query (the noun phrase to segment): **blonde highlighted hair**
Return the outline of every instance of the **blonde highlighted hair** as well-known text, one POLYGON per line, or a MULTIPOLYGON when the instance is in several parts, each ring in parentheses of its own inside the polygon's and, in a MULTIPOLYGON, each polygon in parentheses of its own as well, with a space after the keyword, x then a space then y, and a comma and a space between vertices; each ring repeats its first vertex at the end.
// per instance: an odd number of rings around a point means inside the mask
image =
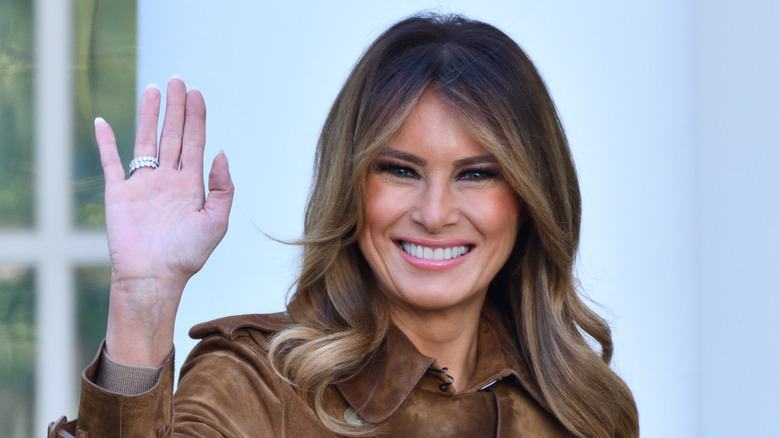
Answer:
POLYGON ((552 412, 573 435, 580 437, 638 437, 638 416, 630 388, 609 368, 613 347, 609 325, 586 306, 577 292, 573 269, 579 242, 581 200, 575 168, 557 112, 541 76, 523 50, 504 33, 490 25, 459 16, 427 14, 410 17, 392 26, 367 49, 352 71, 331 108, 318 143, 312 189, 306 211, 301 272, 287 309, 298 325, 282 331, 271 339, 270 358, 279 373, 296 386, 326 426, 336 433, 357 436, 375 432, 375 428, 357 428, 327 414, 322 405, 326 388, 355 374, 381 346, 390 323, 383 298, 356 241, 363 224, 362 198, 366 175, 371 164, 428 87, 434 90, 454 109, 475 138, 497 158, 504 177, 521 198, 528 219, 521 228, 511 256, 489 287, 488 298, 505 310, 504 321, 509 332, 515 334, 516 348, 552 412), (585 339, 590 337, 601 346, 596 352, 585 339))

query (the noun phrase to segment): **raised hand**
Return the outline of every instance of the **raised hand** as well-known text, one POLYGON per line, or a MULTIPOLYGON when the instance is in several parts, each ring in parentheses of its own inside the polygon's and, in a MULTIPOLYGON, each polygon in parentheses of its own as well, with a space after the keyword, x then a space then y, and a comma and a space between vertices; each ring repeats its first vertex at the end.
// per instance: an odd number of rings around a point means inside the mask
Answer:
POLYGON ((178 78, 172 78, 168 84, 166 109, 158 152, 157 129, 160 105, 160 91, 155 87, 146 88, 141 98, 137 137, 134 152, 135 157, 159 157, 159 168, 141 167, 126 179, 123 166, 119 159, 114 135, 109 125, 100 119, 96 120, 95 130, 106 182, 105 196, 107 229, 112 266, 111 298, 107 337, 107 352, 112 359, 127 364, 146 366, 157 366, 171 350, 175 316, 183 289, 190 277, 200 269, 226 232, 233 191, 226 157, 221 152, 214 160, 211 168, 207 197, 203 181, 203 161, 206 109, 202 94, 196 90, 187 91, 184 83, 178 78))

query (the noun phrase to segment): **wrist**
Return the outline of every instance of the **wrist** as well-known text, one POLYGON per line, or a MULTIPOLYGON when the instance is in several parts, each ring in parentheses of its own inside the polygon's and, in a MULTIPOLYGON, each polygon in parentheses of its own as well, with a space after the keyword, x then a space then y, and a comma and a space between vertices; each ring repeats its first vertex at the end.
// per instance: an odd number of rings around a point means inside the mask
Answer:
POLYGON ((110 296, 108 321, 106 337, 106 348, 112 359, 124 364, 136 366, 158 366, 172 350, 175 321, 182 290, 184 285, 178 282, 162 280, 158 278, 134 278, 121 280, 112 280, 110 296))

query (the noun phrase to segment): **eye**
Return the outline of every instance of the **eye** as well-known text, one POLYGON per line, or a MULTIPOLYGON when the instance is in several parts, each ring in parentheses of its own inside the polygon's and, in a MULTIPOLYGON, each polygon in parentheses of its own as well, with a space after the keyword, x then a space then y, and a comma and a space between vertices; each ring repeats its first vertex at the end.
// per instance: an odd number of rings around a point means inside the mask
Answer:
POLYGON ((477 182, 488 180, 495 179, 499 177, 499 173, 495 171, 488 169, 466 169, 458 175, 458 179, 461 180, 477 182))
POLYGON ((386 163, 379 163, 376 168, 381 172, 387 173, 392 176, 400 178, 417 178, 417 173, 410 167, 394 163, 384 162, 386 163))

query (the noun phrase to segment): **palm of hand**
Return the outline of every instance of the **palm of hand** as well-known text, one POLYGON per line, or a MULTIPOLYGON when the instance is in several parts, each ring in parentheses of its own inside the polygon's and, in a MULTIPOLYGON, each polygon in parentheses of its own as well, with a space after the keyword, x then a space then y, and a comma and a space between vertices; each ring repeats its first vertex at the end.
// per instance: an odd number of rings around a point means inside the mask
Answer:
POLYGON ((132 178, 114 186, 107 187, 106 198, 106 212, 110 252, 115 274, 123 279, 148 277, 173 278, 192 275, 201 268, 225 232, 204 210, 204 198, 202 183, 197 181, 197 176, 165 168, 144 171, 143 178, 132 178))
MULTIPOLYGON (((168 102, 159 149, 160 165, 157 169, 141 168, 126 180, 117 154, 114 136, 106 123, 96 123, 96 132, 106 179, 106 216, 109 247, 113 268, 112 282, 152 279, 182 285, 199 270, 226 232, 233 191, 225 157, 222 153, 215 158, 209 178, 209 195, 207 200, 203 182, 203 149, 205 145, 205 105, 199 91, 186 92, 183 82, 175 78, 169 83, 168 102)), ((142 96, 135 156, 158 156, 156 135, 160 100, 159 92, 156 88, 146 89, 142 96)))

